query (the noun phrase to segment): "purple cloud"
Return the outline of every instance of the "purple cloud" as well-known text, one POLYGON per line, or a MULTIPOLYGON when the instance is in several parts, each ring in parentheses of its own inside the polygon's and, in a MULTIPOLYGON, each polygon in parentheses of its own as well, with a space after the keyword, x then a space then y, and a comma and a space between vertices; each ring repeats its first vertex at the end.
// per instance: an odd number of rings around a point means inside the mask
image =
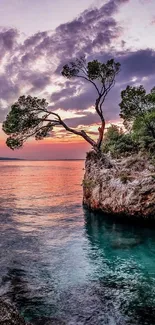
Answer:
POLYGON ((14 49, 17 44, 18 31, 15 29, 8 29, 8 30, 4 28, 0 30, 0 59, 2 59, 5 55, 7 53, 11 53, 13 49, 14 49))
MULTIPOLYGON (((28 38, 21 44, 18 38, 19 34, 15 29, 2 29, 0 32, 0 59, 3 59, 7 52, 8 56, 7 64, 3 68, 4 72, 0 75, 0 99, 4 100, 8 103, 6 106, 5 114, 7 113, 10 104, 21 94, 23 94, 23 89, 29 89, 28 93, 43 97, 47 97, 47 101, 55 103, 50 107, 53 110, 60 108, 67 110, 75 109, 80 112, 81 110, 86 109, 94 104, 96 94, 91 85, 75 80, 62 82, 56 79, 60 74, 63 65, 72 59, 79 56, 85 54, 89 60, 96 58, 102 61, 106 61, 109 58, 113 57, 123 65, 115 87, 108 97, 105 103, 105 116, 107 120, 118 118, 119 110, 118 104, 120 100, 120 91, 129 83, 131 84, 132 77, 137 77, 138 82, 146 84, 148 88, 153 82, 153 76, 155 72, 155 51, 149 49, 132 52, 124 50, 125 41, 122 39, 122 52, 114 52, 113 43, 120 35, 122 29, 112 15, 118 12, 120 6, 131 0, 110 0, 100 8, 95 8, 84 11, 78 18, 68 23, 62 24, 53 32, 39 32, 28 38), (61 86, 61 90, 53 92, 52 94, 47 94, 46 87, 52 83, 54 79, 57 86, 61 86), (76 94, 81 84, 83 92, 78 95, 76 94), (143 82, 143 77, 150 76, 150 82, 147 81, 143 82), (42 62, 46 64, 41 68, 42 62)), ((72 119, 68 119, 69 124, 76 127, 81 124, 90 125, 88 124, 98 122, 98 118, 93 114, 89 113, 85 113, 85 117, 79 117, 72 119)), ((1 121, 4 119, 4 106, 0 114, 1 121)))
POLYGON ((8 79, 6 75, 2 74, 0 77, 0 99, 7 101, 12 99, 13 97, 14 99, 14 95, 18 96, 20 92, 19 91, 19 86, 15 84, 10 80, 8 79))
POLYGON ((65 121, 70 127, 74 127, 75 128, 80 125, 84 125, 86 126, 92 124, 101 122, 100 121, 99 116, 97 114, 87 113, 86 115, 82 117, 78 117, 69 119, 65 119, 65 121))
POLYGON ((67 87, 62 89, 61 91, 55 92, 51 95, 51 100, 55 102, 56 102, 62 99, 67 97, 74 96, 74 95, 76 92, 76 86, 71 86, 73 87, 67 87))
MULTIPOLYGON (((133 77, 136 77, 136 83, 143 84, 147 87, 148 90, 155 85, 154 79, 155 71, 155 51, 149 49, 144 50, 140 50, 135 52, 114 53, 115 59, 121 63, 121 71, 119 76, 118 76, 116 84, 106 99, 104 108, 105 116, 107 120, 112 119, 117 119, 119 115, 119 108, 120 96, 121 90, 125 88, 129 84, 135 84, 132 80, 133 77), (143 77, 149 76, 149 81, 143 77)), ((80 111, 89 107, 94 104, 95 98, 95 91, 93 92, 92 85, 85 84, 84 88, 84 92, 78 96, 69 97, 66 93, 66 97, 61 100, 61 92, 57 94, 56 100, 52 107, 52 110, 59 108, 63 108, 66 110, 71 109, 75 109, 80 111)), ((104 55, 98 55, 97 58, 102 61, 106 60, 111 57, 111 53, 104 55)), ((67 92, 67 88, 63 89, 63 93, 67 92)))

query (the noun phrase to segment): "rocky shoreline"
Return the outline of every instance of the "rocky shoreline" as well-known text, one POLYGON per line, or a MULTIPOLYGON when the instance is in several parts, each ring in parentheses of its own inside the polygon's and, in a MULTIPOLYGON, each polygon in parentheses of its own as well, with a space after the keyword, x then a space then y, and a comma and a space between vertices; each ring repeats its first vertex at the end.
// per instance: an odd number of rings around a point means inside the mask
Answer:
POLYGON ((155 166, 149 162, 146 156, 136 155, 124 158, 117 159, 113 159, 108 155, 99 155, 93 151, 92 151, 87 154, 85 165, 85 173, 83 183, 83 202, 85 206, 95 211, 99 210, 105 213, 111 214, 125 218, 134 219, 148 220, 155 221, 155 166))
MULTIPOLYGON (((3 325, 33 325, 25 322, 24 318, 20 315, 18 311, 14 305, 1 299, 0 300, 0 324, 3 325)), ((52 318, 41 317, 34 320, 33 324, 36 325, 65 325, 66 323, 62 320, 54 317, 52 318)))
POLYGON ((7 302, 0 299, 0 324, 5 325, 30 325, 25 322, 22 316, 20 316, 16 308, 11 304, 7 302))

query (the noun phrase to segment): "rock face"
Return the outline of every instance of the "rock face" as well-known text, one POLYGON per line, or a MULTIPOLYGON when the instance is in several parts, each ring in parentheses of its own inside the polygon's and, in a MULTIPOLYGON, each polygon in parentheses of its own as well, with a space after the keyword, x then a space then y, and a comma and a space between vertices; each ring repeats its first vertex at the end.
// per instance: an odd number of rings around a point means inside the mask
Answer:
POLYGON ((140 217, 147 220, 155 220, 155 166, 151 165, 146 157, 144 157, 137 155, 131 157, 118 159, 114 160, 107 155, 98 155, 94 152, 89 152, 86 159, 84 180, 83 181, 83 203, 89 208, 93 210, 101 210, 107 213, 113 213, 119 215, 125 215, 131 217, 140 217))
POLYGON ((14 307, 8 303, 5 302, 0 299, 0 324, 5 325, 26 325, 26 324, 24 320, 19 314, 15 307, 14 307))

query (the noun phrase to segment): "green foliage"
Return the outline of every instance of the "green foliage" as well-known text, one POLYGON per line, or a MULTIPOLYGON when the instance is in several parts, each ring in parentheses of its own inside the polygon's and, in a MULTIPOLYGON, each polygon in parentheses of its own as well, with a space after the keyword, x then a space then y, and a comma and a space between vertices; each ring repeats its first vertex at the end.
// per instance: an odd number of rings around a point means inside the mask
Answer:
POLYGON ((142 85, 138 87, 127 86, 127 88, 121 92, 121 96, 122 100, 120 104, 120 115, 127 130, 130 130, 130 132, 133 142, 137 145, 138 151, 147 152, 153 156, 155 152, 155 86, 148 94, 142 85))
POLYGON ((101 84, 109 84, 114 81, 112 80, 116 77, 114 76, 119 73, 120 69, 120 63, 114 61, 114 59, 109 60, 105 63, 102 63, 97 60, 95 60, 91 61, 86 64, 85 57, 81 57, 81 58, 71 62, 63 67, 62 74, 64 76, 68 78, 69 79, 73 77, 82 77, 90 81, 92 81, 97 80, 101 82, 101 84))
POLYGON ((11 106, 11 109, 4 122, 2 127, 4 132, 9 136, 6 142, 7 146, 14 150, 15 149, 22 147, 23 143, 31 136, 35 136, 37 140, 41 139, 47 136, 52 129, 52 123, 49 122, 44 125, 44 120, 47 116, 48 113, 47 108, 47 103, 45 99, 39 99, 35 97, 27 96, 21 96, 16 103, 11 106))
POLYGON ((124 124, 127 129, 131 129, 134 121, 137 117, 142 116, 142 117, 147 113, 152 111, 155 107, 155 88, 153 88, 149 94, 146 94, 146 91, 142 85, 138 87, 127 86, 127 88, 121 92, 121 98, 122 100, 120 104, 119 103, 120 109, 120 116, 123 120, 124 124))
POLYGON ((116 125, 111 125, 108 129, 106 134, 105 135, 103 143, 102 150, 105 154, 106 153, 110 152, 112 156, 118 158, 121 156, 125 156, 135 152, 137 152, 137 145, 132 138, 131 134, 125 134, 121 128, 120 128, 116 125))
POLYGON ((96 60, 91 61, 93 62, 88 62, 87 68, 88 72, 89 79, 91 80, 98 79, 101 83, 105 83, 107 79, 108 80, 113 79, 114 74, 118 72, 119 72, 120 66, 120 64, 115 62, 112 58, 111 60, 108 60, 105 64, 100 62, 96 60))
POLYGON ((117 141, 120 137, 121 136, 123 135, 123 131, 122 128, 118 127, 117 125, 111 124, 112 125, 108 128, 106 133, 105 136, 104 140, 106 141, 110 140, 111 141, 117 141))
POLYGON ((154 155, 155 151, 155 108, 152 108, 152 110, 150 110, 144 113, 137 116, 133 123, 132 129, 133 135, 133 139, 137 142, 139 146, 139 150, 146 152, 144 151, 146 151, 152 155, 154 155))
POLYGON ((90 80, 94 80, 100 78, 101 74, 102 65, 99 61, 95 60, 91 61, 93 62, 88 62, 87 68, 88 72, 88 76, 90 80))
POLYGON ((82 186, 87 189, 93 189, 95 187, 96 183, 92 180, 87 180, 85 178, 82 182, 82 186))
POLYGON ((63 66, 62 75, 67 78, 70 79, 73 77, 79 76, 78 75, 81 69, 83 69, 83 68, 85 64, 85 57, 81 57, 80 59, 76 59, 75 61, 71 61, 70 64, 67 64, 63 66))
POLYGON ((137 116, 133 123, 132 129, 135 137, 135 139, 136 137, 139 141, 142 136, 147 136, 152 137, 155 141, 155 108, 151 110, 153 111, 149 111, 143 114, 144 115, 140 114, 141 115, 137 116))
POLYGON ((23 141, 19 139, 11 137, 8 137, 6 141, 7 146, 12 149, 12 150, 21 148, 23 145, 23 141))

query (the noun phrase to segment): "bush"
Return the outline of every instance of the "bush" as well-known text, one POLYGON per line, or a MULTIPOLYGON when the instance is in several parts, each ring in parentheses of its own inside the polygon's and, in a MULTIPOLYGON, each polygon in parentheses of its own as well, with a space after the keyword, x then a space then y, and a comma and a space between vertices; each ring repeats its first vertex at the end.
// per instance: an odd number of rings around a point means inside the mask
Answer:
POLYGON ((95 187, 96 183, 92 180, 86 180, 84 179, 82 183, 82 186, 85 188, 89 189, 93 189, 95 187))
POLYGON ((151 156, 155 155, 155 110, 152 110, 152 111, 144 113, 146 114, 140 115, 135 119, 132 129, 133 133, 133 138, 136 142, 137 141, 139 148, 140 151, 149 153, 151 156))
POLYGON ((118 158, 121 156, 127 156, 132 153, 138 152, 137 144, 136 143, 133 139, 131 134, 125 134, 122 129, 115 125, 111 125, 108 129, 106 134, 105 135, 102 148, 103 153, 107 153, 110 152, 112 156, 118 158))

